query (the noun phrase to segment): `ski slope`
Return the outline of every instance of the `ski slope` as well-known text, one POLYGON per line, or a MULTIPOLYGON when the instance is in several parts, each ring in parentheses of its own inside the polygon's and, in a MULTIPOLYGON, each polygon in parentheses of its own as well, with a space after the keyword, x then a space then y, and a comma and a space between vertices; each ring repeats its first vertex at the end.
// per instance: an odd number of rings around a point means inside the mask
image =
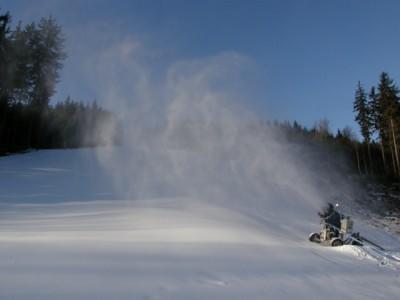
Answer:
MULTIPOLYGON (((308 233, 319 229, 319 223, 314 206, 301 198, 306 196, 298 194, 299 201, 293 201, 295 193, 286 186, 271 185, 264 199, 250 200, 255 195, 238 193, 245 187, 233 188, 239 184, 232 185, 230 197, 218 197, 221 191, 207 192, 212 186, 201 185, 198 193, 173 192, 170 186, 164 187, 153 194, 140 193, 133 196, 122 192, 114 182, 115 174, 98 161, 99 156, 94 149, 40 151, 0 158, 0 299, 194 299, 400 299, 400 264, 381 256, 374 255, 351 246, 336 248, 321 247, 307 241, 308 233)), ((362 224, 362 220, 356 220, 359 231, 393 250, 400 247, 399 239, 387 232, 362 224)), ((204 184, 201 180, 194 178, 194 184, 204 184)))

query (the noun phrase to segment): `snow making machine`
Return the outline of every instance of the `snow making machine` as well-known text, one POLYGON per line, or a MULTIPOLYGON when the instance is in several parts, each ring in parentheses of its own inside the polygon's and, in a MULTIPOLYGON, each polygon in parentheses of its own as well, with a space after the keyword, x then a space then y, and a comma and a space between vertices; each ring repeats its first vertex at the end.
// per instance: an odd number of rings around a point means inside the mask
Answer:
POLYGON ((328 204, 328 207, 324 211, 319 213, 321 220, 321 228, 320 232, 314 232, 309 235, 309 241, 321 244, 322 245, 335 247, 345 245, 351 245, 362 246, 367 245, 372 247, 378 251, 385 251, 384 248, 369 240, 362 236, 361 236, 359 232, 353 232, 353 220, 349 216, 345 216, 336 211, 338 204, 335 205, 335 208, 332 204, 328 204))
POLYGON ((313 242, 318 243, 325 246, 331 246, 335 247, 345 245, 343 244, 361 245, 360 241, 358 241, 359 233, 353 233, 353 220, 349 217, 344 217, 340 219, 340 228, 333 225, 327 222, 321 217, 321 229, 319 233, 315 232, 309 235, 309 241, 313 242))

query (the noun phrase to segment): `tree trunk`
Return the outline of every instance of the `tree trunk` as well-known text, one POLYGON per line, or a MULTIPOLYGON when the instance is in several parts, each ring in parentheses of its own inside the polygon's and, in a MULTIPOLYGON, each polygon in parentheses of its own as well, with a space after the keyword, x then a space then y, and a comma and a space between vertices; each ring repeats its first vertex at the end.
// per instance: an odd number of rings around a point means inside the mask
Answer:
POLYGON ((355 150, 357 163, 358 169, 360 175, 362 174, 361 171, 360 159, 359 156, 357 144, 355 144, 355 150))
POLYGON ((396 162, 395 160, 394 149, 393 145, 390 145, 390 148, 392 160, 393 169, 394 175, 395 175, 399 174, 397 172, 396 162))
POLYGON ((361 146, 361 151, 363 158, 364 167, 365 173, 366 174, 368 175, 369 174, 368 167, 368 162, 365 152, 365 146, 364 148, 362 144, 361 146))
POLYGON ((382 158, 384 169, 384 170, 385 175, 387 171, 386 161, 384 149, 382 139, 380 144, 381 150, 382 158))
POLYGON ((368 140, 367 145, 368 161, 369 167, 371 174, 374 174, 374 169, 372 161, 370 146, 370 142, 368 140))
POLYGON ((393 119, 389 120, 391 121, 391 126, 393 141, 395 154, 397 166, 397 169, 400 173, 400 165, 398 151, 397 145, 397 141, 394 131, 393 119))

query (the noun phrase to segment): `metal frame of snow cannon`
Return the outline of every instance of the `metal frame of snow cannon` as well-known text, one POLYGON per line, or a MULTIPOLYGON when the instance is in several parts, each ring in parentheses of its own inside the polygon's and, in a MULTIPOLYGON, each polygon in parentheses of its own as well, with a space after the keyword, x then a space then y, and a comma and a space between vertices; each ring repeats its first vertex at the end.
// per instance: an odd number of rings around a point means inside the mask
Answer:
POLYGON ((341 215, 341 229, 331 224, 325 222, 325 219, 321 218, 321 231, 318 233, 311 233, 309 236, 309 241, 313 242, 318 243, 325 246, 333 246, 333 247, 345 245, 349 245, 362 246, 367 245, 374 248, 377 252, 384 252, 388 251, 384 248, 362 236, 361 236, 359 232, 353 233, 353 221, 349 216, 345 216, 341 215))
POLYGON ((359 233, 353 233, 353 222, 350 217, 341 215, 340 223, 341 227, 339 228, 331 224, 326 222, 324 218, 321 218, 321 229, 319 233, 314 232, 309 235, 309 241, 313 242, 318 243, 325 246, 333 246, 331 247, 341 246, 345 244, 358 245, 363 245, 363 243, 361 242, 359 233))
POLYGON ((317 214, 321 217, 321 229, 319 233, 314 232, 309 235, 309 241, 321 244, 325 246, 333 246, 333 247, 345 245, 351 245, 362 246, 367 245, 373 248, 378 252, 387 252, 387 250, 375 243, 361 236, 359 232, 353 233, 353 220, 349 217, 339 213, 336 209, 340 205, 337 203, 334 207, 330 202, 323 210, 317 214), (340 224, 340 228, 335 226, 340 224))

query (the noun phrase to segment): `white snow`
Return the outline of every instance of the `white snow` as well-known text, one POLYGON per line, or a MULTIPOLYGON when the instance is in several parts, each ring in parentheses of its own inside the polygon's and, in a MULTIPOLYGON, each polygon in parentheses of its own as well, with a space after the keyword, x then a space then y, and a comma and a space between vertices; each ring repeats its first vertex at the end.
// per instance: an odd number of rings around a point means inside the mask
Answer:
MULTIPOLYGON (((286 187, 275 188, 283 192, 271 191, 271 196, 283 197, 273 203, 253 202, 240 195, 241 201, 215 201, 194 196, 157 193, 158 197, 125 198, 115 189, 107 169, 98 163, 94 149, 41 151, 0 158, 0 299, 183 299, 400 299, 400 265, 383 257, 375 257, 355 247, 349 246, 334 248, 324 247, 307 242, 308 233, 320 229, 316 212, 309 204, 301 202, 292 205, 283 195, 294 196, 286 187)), ((399 238, 379 229, 368 227, 365 233, 371 239, 376 238, 387 247, 400 248, 399 238)), ((359 230, 363 229, 362 220, 356 220, 359 230)))

